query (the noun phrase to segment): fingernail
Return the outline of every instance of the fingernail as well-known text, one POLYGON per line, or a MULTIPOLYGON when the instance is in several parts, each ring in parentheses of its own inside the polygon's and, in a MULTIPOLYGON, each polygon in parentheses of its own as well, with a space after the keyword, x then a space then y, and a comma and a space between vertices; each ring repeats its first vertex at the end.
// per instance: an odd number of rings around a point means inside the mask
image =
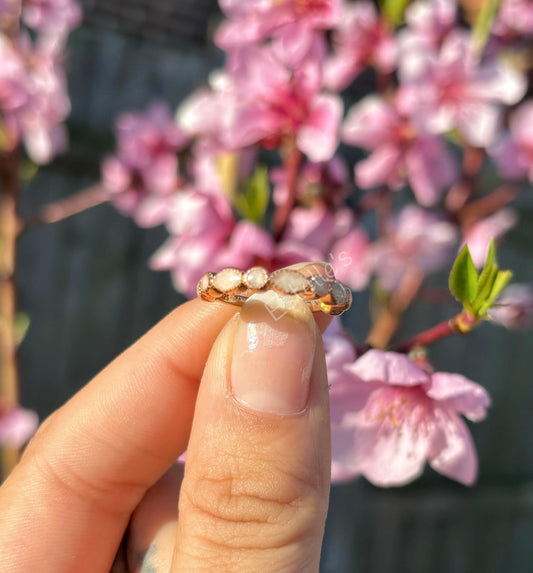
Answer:
POLYGON ((297 296, 282 296, 272 291, 268 291, 251 296, 241 310, 235 336, 232 359, 231 374, 232 393, 237 401, 253 410, 283 415, 299 413, 306 408, 309 395, 310 381, 315 349, 315 328, 312 314, 304 302, 297 296))

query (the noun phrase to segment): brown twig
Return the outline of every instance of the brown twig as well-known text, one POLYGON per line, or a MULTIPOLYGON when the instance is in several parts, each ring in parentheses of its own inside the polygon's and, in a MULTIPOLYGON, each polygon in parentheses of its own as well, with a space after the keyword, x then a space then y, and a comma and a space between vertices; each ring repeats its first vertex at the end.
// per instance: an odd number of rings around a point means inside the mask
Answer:
POLYGON ((414 348, 428 346, 449 336, 458 334, 463 335, 469 333, 476 325, 478 321, 470 314, 466 312, 462 312, 452 318, 437 325, 423 332, 416 335, 410 339, 402 343, 395 348, 395 352, 407 353, 411 352, 414 348))
POLYGON ((276 211, 274 215, 273 229, 276 240, 280 239, 285 229, 296 200, 297 187, 299 171, 303 156, 301 151, 293 144, 285 159, 285 167, 287 175, 287 196, 285 201, 276 211))
POLYGON ((386 348, 397 330, 399 326, 402 315, 412 303, 416 297, 421 287, 424 278, 422 273, 417 269, 410 269, 405 274, 396 290, 392 295, 387 305, 381 313, 367 338, 366 342, 370 347, 382 349, 386 348))
MULTIPOLYGON (((15 326, 16 304, 15 269, 18 230, 17 203, 19 193, 18 170, 19 160, 18 151, 0 155, 0 271, 0 395, 3 402, 10 406, 17 404, 19 391, 18 384, 18 371, 16 357, 16 339, 15 326)), ((2 477, 6 478, 18 461, 18 451, 12 448, 4 447, 2 451, 2 477)))
POLYGON ((59 222, 94 207, 109 201, 109 195, 99 186, 95 186, 86 189, 60 200, 45 206, 39 212, 24 219, 20 223, 19 231, 21 233, 40 225, 59 222))

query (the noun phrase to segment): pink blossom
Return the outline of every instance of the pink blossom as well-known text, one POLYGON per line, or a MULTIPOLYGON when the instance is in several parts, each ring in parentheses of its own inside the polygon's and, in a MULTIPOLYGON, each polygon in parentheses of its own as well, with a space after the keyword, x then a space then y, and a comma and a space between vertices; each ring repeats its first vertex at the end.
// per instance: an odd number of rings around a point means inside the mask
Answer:
POLYGON ((80 4, 74 0, 22 0, 22 19, 26 25, 47 35, 52 34, 59 38, 64 39, 69 31, 77 27, 81 22, 82 13, 80 4))
POLYGON ((222 23, 217 33, 215 41, 222 49, 229 50, 246 44, 255 43, 275 33, 283 32, 283 28, 290 26, 292 33, 296 32, 296 26, 301 34, 309 30, 318 30, 332 28, 339 20, 342 13, 342 0, 220 0, 220 6, 230 20, 222 23))
POLYGON ((533 181, 533 132, 531 128, 533 120, 533 100, 528 100, 515 110, 510 120, 509 133, 499 139, 489 151, 494 157, 497 163, 499 171, 505 178, 520 178, 527 175, 532 183, 533 181))
POLYGON ((342 114, 342 103, 339 97, 321 93, 320 61, 316 60, 313 52, 296 70, 292 69, 283 62, 271 47, 248 49, 235 65, 232 73, 240 97, 238 105, 235 109, 232 123, 225 134, 225 141, 230 148, 235 149, 258 143, 268 148, 277 148, 285 141, 295 140, 297 146, 313 162, 327 161, 332 157, 338 145, 338 129, 342 114))
POLYGON ((38 425, 38 417, 36 413, 32 411, 18 407, 19 406, 10 408, 0 402, 0 444, 15 448, 21 447, 34 433, 38 425))
MULTIPOLYGON (((415 37, 417 42, 424 43, 427 48, 434 49, 439 47, 445 38, 453 29, 457 23, 457 3, 453 0, 418 0, 408 5, 405 12, 405 17, 408 27, 402 35, 409 35, 409 41, 413 41, 415 37)), ((401 41, 405 41, 405 36, 401 41)))
POLYGON ((418 201, 423 205, 432 205, 439 199, 445 189, 451 185, 456 177, 456 167, 442 140, 438 137, 421 131, 402 113, 398 107, 390 104, 378 96, 367 96, 350 110, 343 129, 343 140, 347 143, 373 152, 370 156, 356 165, 355 172, 356 183, 363 188, 377 187, 385 184, 397 190, 404 185, 407 178, 418 201))
POLYGON ((499 8, 494 26, 494 32, 499 35, 518 34, 529 36, 533 34, 533 5, 530 0, 503 0, 499 8))
POLYGON ((352 289, 358 291, 364 290, 367 286, 372 272, 371 260, 369 256, 370 239, 364 229, 360 226, 355 226, 343 237, 338 240, 332 248, 332 264, 336 278, 344 282, 352 289))
POLYGON ((66 133, 62 123, 70 111, 70 107, 63 68, 56 52, 45 45, 34 47, 28 35, 21 34, 12 41, 0 35, 0 58, 2 65, 0 72, 0 112, 4 131, 7 137, 6 147, 12 148, 22 140, 31 159, 35 162, 41 164, 49 162, 55 154, 66 147, 66 133))
POLYGON ((402 51, 399 70, 402 87, 398 96, 402 108, 415 116, 431 133, 443 133, 455 128, 460 132, 467 142, 474 146, 485 147, 494 141, 501 117, 501 104, 511 105, 516 103, 524 96, 527 82, 522 74, 494 58, 480 62, 473 52, 471 37, 465 32, 457 30, 447 36, 438 52, 433 52, 422 44, 416 44, 412 49, 402 51))
POLYGON ((367 257, 381 287, 392 292, 399 284, 406 272, 415 272, 427 275, 439 270, 450 262, 453 256, 453 251, 458 239, 454 225, 444 220, 437 215, 424 210, 417 206, 413 205, 404 208, 392 224, 389 234, 379 239, 371 245, 367 257))
POLYGON ((371 350, 351 364, 344 364, 340 375, 335 377, 330 393, 332 420, 332 479, 339 482, 362 474, 375 485, 387 487, 404 485, 420 476, 427 460, 436 471, 466 485, 472 485, 477 476, 477 456, 470 433, 461 416, 475 422, 484 419, 490 400, 486 390, 461 375, 445 373, 429 373, 404 355, 376 350, 371 350))
POLYGON ((175 124, 168 108, 161 104, 155 104, 144 114, 127 113, 119 117, 116 124, 117 154, 106 159, 102 166, 103 185, 116 207, 126 214, 133 216, 139 226, 150 227, 163 223, 166 218, 166 211, 172 195, 180 185, 177 154, 175 153, 185 145, 186 138, 175 124))
POLYGON ((514 227, 517 221, 516 213, 510 209, 502 209, 496 213, 477 222, 464 232, 465 242, 468 246, 474 263, 479 269, 484 265, 491 240, 495 239, 498 240, 507 232, 514 227))
POLYGON ((374 65, 379 70, 385 73, 393 72, 396 64, 397 51, 394 37, 380 18, 374 4, 365 0, 345 8, 343 17, 335 31, 334 36, 335 53, 331 59, 327 62, 325 70, 325 84, 329 89, 338 90, 347 87, 367 66, 374 65))
POLYGON ((512 330, 523 330, 531 327, 533 323, 533 286, 526 284, 514 284, 507 287, 496 303, 490 310, 490 317, 494 322, 512 330))

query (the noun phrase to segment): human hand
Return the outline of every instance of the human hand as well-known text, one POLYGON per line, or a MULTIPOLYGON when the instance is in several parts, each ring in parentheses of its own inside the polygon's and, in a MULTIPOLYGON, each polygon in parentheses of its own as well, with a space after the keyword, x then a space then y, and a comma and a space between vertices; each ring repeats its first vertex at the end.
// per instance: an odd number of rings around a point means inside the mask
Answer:
MULTIPOLYGON (((179 307, 123 354, 42 424, 14 471, 0 489, 0 570, 4 573, 109 572, 128 528, 125 571, 146 572, 172 571, 317 572, 328 501, 330 477, 330 448, 328 391, 322 342, 312 314, 298 297, 281 297, 270 292, 251 298, 238 315, 230 305, 193 300, 179 307), (187 462, 184 476, 174 462, 187 447, 187 462)), ((323 331, 329 318, 321 314, 316 321, 323 331)))

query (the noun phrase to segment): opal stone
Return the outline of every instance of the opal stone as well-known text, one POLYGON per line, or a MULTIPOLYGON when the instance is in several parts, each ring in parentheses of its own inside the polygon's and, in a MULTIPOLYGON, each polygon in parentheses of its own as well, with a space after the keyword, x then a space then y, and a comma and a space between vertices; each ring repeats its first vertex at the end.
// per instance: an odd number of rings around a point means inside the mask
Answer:
POLYGON ((243 281, 244 285, 251 289, 257 290, 263 288, 267 285, 269 278, 269 274, 264 268, 260 267, 253 267, 245 273, 243 281))
POLYGON ((239 288, 242 284, 242 273, 239 269, 227 268, 217 273, 213 280, 213 285, 219 292, 226 293, 239 288))
POLYGON ((270 283, 277 289, 287 294, 294 294, 302 292, 306 289, 308 279, 298 272, 290 269, 282 269, 271 274, 270 279, 270 283))

